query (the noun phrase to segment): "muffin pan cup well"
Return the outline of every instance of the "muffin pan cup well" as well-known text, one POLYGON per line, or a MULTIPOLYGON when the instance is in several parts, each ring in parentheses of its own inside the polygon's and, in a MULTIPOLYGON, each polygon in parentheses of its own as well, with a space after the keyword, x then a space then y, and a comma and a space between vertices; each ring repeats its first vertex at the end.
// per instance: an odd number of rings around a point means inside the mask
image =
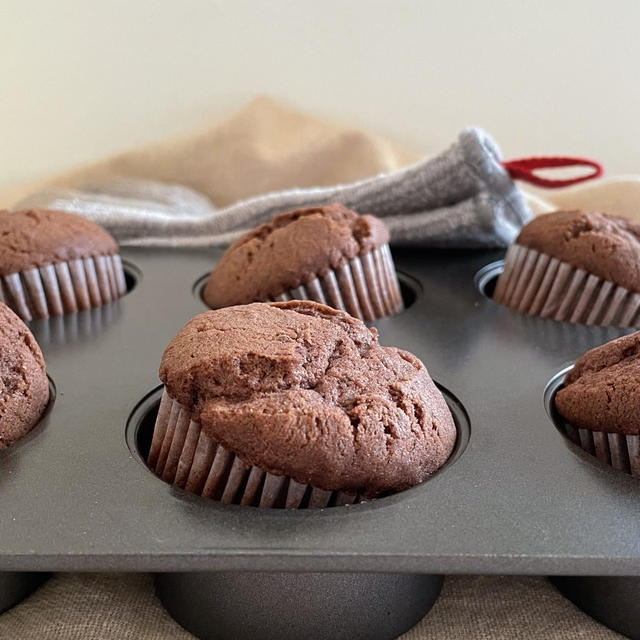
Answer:
MULTIPOLYGON (((302 637, 344 639, 394 638, 410 628, 431 609, 441 589, 442 577, 430 574, 379 573, 249 572, 156 573, 155 580, 157 594, 170 614, 184 627, 201 638, 261 638, 277 640, 302 637), (353 611, 366 612, 365 618, 353 611)), ((189 412, 160 387, 147 395, 131 415, 127 432, 130 444, 157 476, 175 487, 221 503, 262 508, 317 509, 328 507, 343 508, 354 503, 360 497, 339 492, 329 492, 296 483, 293 479, 266 473, 255 467, 248 467, 230 452, 207 437, 189 412)), ((450 460, 455 461, 466 445, 469 435, 464 411, 447 390, 441 389, 454 418, 459 436, 450 460)))
POLYGON ((156 593, 169 613, 178 623, 203 640, 230 638, 237 640, 299 640, 303 638, 342 640, 370 640, 374 638, 396 638, 420 621, 431 608, 439 595, 442 583, 442 577, 430 575, 367 573, 204 572, 200 573, 160 573, 155 576, 156 593))
MULTIPOLYGON (((0 571, 0 614, 16 605, 38 588, 50 575, 46 572, 16 571, 0 571)), ((49 401, 39 421, 31 431, 7 448, 0 450, 0 461, 3 457, 6 459, 18 453, 22 447, 28 447, 30 441, 39 436, 40 432, 48 427, 50 414, 56 400, 56 387, 49 376, 49 401)), ((3 517, 7 515, 3 513, 3 517)))
POLYGON ((0 614, 17 604, 39 587, 48 577, 48 573, 36 572, 0 572, 0 614))
POLYGON ((636 577, 555 577, 550 580, 562 594, 577 606, 599 622, 633 640, 640 640, 640 608, 638 604, 638 590, 640 586, 640 580, 636 577))
MULTIPOLYGON (((432 377, 452 393, 449 403, 458 413, 469 441, 440 472, 423 484, 388 498, 330 509, 279 510, 225 505, 193 495, 161 481, 147 468, 136 444, 136 408, 159 383, 157 373, 162 351, 188 319, 207 308, 193 292, 194 283, 220 256, 219 250, 124 249, 121 257, 137 266, 143 276, 133 292, 119 300, 119 314, 109 323, 75 341, 41 340, 49 373, 56 383, 57 395, 47 426, 26 441, 0 453, 0 571, 148 571, 166 574, 231 574, 240 579, 265 573, 307 576, 318 574, 436 576, 451 573, 501 573, 570 576, 640 576, 640 482, 585 455, 555 429, 545 410, 543 396, 547 381, 586 351, 629 330, 569 324, 519 314, 484 297, 474 283, 474 275, 484 266, 503 257, 505 252, 393 250, 402 283, 416 283, 416 301, 401 313, 375 321, 383 343, 409 349, 424 361, 432 377)), ((373 623, 388 612, 373 606, 351 607, 348 615, 373 623)), ((30 323, 37 339, 43 338, 43 321, 30 323)), ((178 615, 170 593, 163 596, 166 606, 178 615)), ((318 595, 317 607, 326 612, 328 602, 318 595)), ((416 579, 415 593, 430 596, 416 579)), ((73 322, 74 314, 60 318, 65 324, 73 322)))

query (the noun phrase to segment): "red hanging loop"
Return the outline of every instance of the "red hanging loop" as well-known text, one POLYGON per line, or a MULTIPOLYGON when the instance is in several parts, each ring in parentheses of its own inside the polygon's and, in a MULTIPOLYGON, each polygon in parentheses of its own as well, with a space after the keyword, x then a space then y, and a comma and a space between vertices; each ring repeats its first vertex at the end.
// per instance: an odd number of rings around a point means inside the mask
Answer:
POLYGON ((537 186, 549 188, 558 188, 568 186, 593 179, 601 176, 603 172, 601 164, 593 160, 575 157, 551 156, 547 157, 531 157, 502 162, 503 165, 513 179, 523 180, 537 186), (535 174, 535 170, 562 167, 571 167, 580 166, 590 167, 594 170, 586 175, 565 179, 554 179, 544 178, 535 174))

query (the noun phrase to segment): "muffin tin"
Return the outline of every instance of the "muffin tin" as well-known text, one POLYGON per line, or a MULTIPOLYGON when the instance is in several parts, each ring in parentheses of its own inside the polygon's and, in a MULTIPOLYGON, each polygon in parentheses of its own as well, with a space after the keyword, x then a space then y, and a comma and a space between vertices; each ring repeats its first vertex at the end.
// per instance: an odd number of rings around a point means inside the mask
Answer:
MULTIPOLYGON (((220 255, 218 250, 126 249, 122 251, 131 294, 101 309, 29 324, 43 350, 57 394, 46 424, 0 455, 0 607, 9 605, 13 571, 115 570, 156 572, 158 592, 172 616, 202 637, 251 637, 257 628, 276 637, 394 637, 417 621, 436 599, 442 573, 548 574, 558 576, 640 576, 640 481, 603 465, 564 438, 546 412, 544 399, 548 381, 586 351, 629 330, 575 325, 521 315, 490 300, 481 290, 490 288, 503 252, 408 249, 393 251, 408 308, 398 315, 375 321, 382 343, 406 348, 420 357, 443 390, 458 424, 459 442, 453 459, 425 484, 384 499, 322 510, 283 511, 221 505, 172 488, 153 475, 142 462, 158 396, 157 368, 164 347, 189 318, 206 309, 199 296, 202 279, 220 255)), ((574 581, 563 582, 563 589, 579 601, 574 581)), ((635 604, 622 615, 628 623, 635 604)))

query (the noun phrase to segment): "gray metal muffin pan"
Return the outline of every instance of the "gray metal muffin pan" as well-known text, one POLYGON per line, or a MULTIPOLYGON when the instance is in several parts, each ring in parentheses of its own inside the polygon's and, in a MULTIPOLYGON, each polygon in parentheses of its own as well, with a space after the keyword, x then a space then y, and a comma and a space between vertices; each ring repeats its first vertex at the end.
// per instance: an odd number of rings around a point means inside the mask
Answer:
MULTIPOLYGON (((238 627, 261 611, 275 612, 273 589, 292 572, 304 581, 287 583, 287 606, 313 638, 322 636, 329 624, 335 633, 342 614, 344 637, 356 637, 346 619, 371 620, 368 637, 392 637, 417 620, 438 594, 440 573, 496 573, 589 576, 640 576, 640 481, 603 466, 563 438, 548 417, 542 398, 549 380, 588 349, 628 332, 621 329, 573 325, 524 316, 494 303, 479 291, 497 269, 479 270, 503 256, 500 252, 396 249, 394 255, 405 289, 416 291, 415 302, 400 315, 376 321, 382 343, 409 349, 424 361, 433 378, 451 394, 448 399, 464 423, 463 404, 470 421, 470 439, 456 459, 423 485, 381 500, 319 511, 286 511, 224 506, 174 489, 154 476, 144 465, 135 443, 144 441, 144 406, 158 385, 157 370, 164 347, 189 318, 206 309, 197 294, 199 281, 221 254, 218 250, 126 249, 122 253, 128 272, 138 282, 131 293, 108 307, 61 318, 32 322, 31 327, 42 348, 57 395, 46 424, 0 455, 0 571, 70 571, 109 570, 158 572, 158 592, 177 619, 203 637, 224 635, 223 630, 197 627, 203 616, 226 616, 237 637, 251 637, 250 626, 238 627), (384 629, 380 621, 407 599, 406 610, 384 629), (230 587, 229 576, 250 577, 253 588, 230 587), (203 572, 199 588, 184 586, 190 572, 203 572), (190 605, 208 589, 216 595, 208 604, 190 605), (302 603, 321 605, 326 614, 314 617, 302 603), (339 596, 348 580, 353 598, 339 596), (417 588, 424 596, 413 600, 406 595, 417 588), (327 622, 326 608, 331 606, 336 617, 327 622), (398 596, 380 603, 383 592, 398 596), (294 583, 300 602, 289 591, 294 583)), ((0 581, 0 610, 5 590, 0 581)))

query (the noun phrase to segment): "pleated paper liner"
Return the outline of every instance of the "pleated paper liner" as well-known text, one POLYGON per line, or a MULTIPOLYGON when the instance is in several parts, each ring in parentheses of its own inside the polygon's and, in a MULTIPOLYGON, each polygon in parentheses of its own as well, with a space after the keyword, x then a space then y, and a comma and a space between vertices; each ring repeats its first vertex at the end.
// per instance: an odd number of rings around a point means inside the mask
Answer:
POLYGON ((189 492, 227 504, 289 509, 333 507, 360 502, 359 496, 337 491, 327 491, 297 482, 289 477, 275 475, 245 464, 234 454, 204 434, 190 411, 172 399, 164 390, 157 416, 147 463, 150 469, 164 481, 189 492))
POLYGON ((352 259, 339 268, 318 276, 305 284, 274 297, 273 301, 302 300, 313 300, 344 311, 364 321, 369 321, 400 312, 403 308, 403 301, 395 268, 389 246, 385 245, 352 259))
POLYGON ((26 322, 39 318, 44 318, 78 312, 101 306, 119 298, 126 293, 126 282, 120 256, 116 254, 111 256, 99 256, 46 265, 0 277, 0 299, 11 308, 26 322))
POLYGON ((564 421, 561 426, 567 438, 603 463, 608 465, 617 470, 625 472, 640 479, 640 435, 628 435, 575 428, 564 421))
POLYGON ((504 270, 497 282, 493 298, 496 302, 526 314, 562 321, 592 325, 630 327, 640 326, 640 295, 548 255, 515 243, 509 249, 506 256, 504 270))

